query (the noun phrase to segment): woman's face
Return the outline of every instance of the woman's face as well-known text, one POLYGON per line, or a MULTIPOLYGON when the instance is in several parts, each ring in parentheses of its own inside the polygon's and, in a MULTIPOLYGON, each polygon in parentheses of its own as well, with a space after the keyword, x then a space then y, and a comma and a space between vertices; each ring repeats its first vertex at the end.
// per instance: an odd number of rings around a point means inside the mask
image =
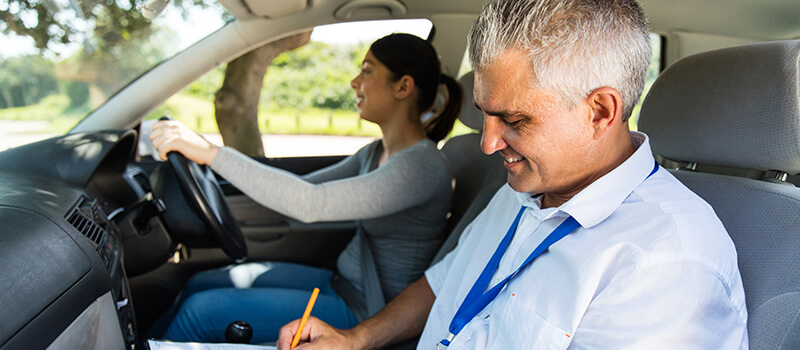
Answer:
POLYGON ((392 75, 391 71, 379 61, 375 57, 369 50, 362 62, 360 72, 351 82, 351 87, 355 90, 356 96, 356 105, 361 117, 366 120, 379 123, 384 116, 388 114, 386 112, 391 110, 396 102, 395 93, 395 84, 390 79, 392 75))

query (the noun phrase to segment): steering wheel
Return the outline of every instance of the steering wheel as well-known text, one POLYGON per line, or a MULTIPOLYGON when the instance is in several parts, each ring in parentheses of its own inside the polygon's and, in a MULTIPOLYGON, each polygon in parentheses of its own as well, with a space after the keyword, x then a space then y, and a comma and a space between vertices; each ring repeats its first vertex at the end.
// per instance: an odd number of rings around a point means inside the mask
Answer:
POLYGON ((172 167, 181 192, 191 208, 199 216, 214 239, 226 255, 238 263, 244 261, 247 256, 247 247, 241 230, 219 184, 210 168, 206 166, 201 166, 177 152, 171 152, 167 154, 168 162, 172 167))

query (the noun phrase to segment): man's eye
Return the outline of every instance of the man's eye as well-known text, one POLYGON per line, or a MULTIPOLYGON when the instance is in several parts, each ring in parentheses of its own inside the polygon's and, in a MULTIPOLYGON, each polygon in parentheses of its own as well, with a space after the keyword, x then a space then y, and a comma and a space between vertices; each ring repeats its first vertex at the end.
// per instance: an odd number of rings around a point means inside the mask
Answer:
POLYGON ((511 120, 505 120, 506 124, 512 127, 517 127, 521 125, 522 121, 522 119, 515 119, 511 120))

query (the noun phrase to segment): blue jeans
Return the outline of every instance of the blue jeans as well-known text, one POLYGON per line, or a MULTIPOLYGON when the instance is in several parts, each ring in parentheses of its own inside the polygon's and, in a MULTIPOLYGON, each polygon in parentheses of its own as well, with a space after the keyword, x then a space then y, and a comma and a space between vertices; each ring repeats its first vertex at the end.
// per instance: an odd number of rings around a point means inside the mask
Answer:
POLYGON ((341 298, 331 288, 332 271, 297 264, 277 262, 249 263, 202 272, 191 278, 184 289, 181 299, 165 317, 169 318, 171 313, 177 312, 161 338, 180 341, 225 342, 224 331, 232 321, 243 320, 252 326, 254 335, 250 343, 265 343, 277 341, 279 328, 293 320, 301 317, 314 287, 320 288, 320 293, 311 314, 338 328, 351 328, 359 322, 341 298))

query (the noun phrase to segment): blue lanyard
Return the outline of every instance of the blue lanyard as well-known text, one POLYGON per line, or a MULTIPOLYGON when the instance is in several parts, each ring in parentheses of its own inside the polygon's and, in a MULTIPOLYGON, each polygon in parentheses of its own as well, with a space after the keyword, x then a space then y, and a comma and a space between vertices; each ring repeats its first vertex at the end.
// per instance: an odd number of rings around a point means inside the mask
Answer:
MULTIPOLYGON (((511 279, 523 268, 535 259, 552 245, 578 228, 580 224, 571 216, 566 219, 541 242, 518 268, 506 278, 484 293, 502 257, 505 253, 515 232, 526 207, 522 206, 511 226, 484 269, 460 306, 450 324, 448 336, 439 343, 448 347, 455 337, 464 327, 470 321, 494 299, 511 279)), ((657 161, 653 169, 647 178, 651 176, 659 169, 657 161)))
POLYGON ((536 258, 553 244, 579 227, 581 226, 571 215, 563 222, 539 244, 523 263, 520 267, 499 283, 484 293, 494 272, 497 268, 501 259, 508 247, 524 211, 526 207, 522 206, 508 231, 495 252, 460 306, 450 324, 448 337, 441 340, 441 344, 448 346, 452 340, 463 328, 473 318, 492 301, 493 301, 506 284, 524 267, 536 258))

